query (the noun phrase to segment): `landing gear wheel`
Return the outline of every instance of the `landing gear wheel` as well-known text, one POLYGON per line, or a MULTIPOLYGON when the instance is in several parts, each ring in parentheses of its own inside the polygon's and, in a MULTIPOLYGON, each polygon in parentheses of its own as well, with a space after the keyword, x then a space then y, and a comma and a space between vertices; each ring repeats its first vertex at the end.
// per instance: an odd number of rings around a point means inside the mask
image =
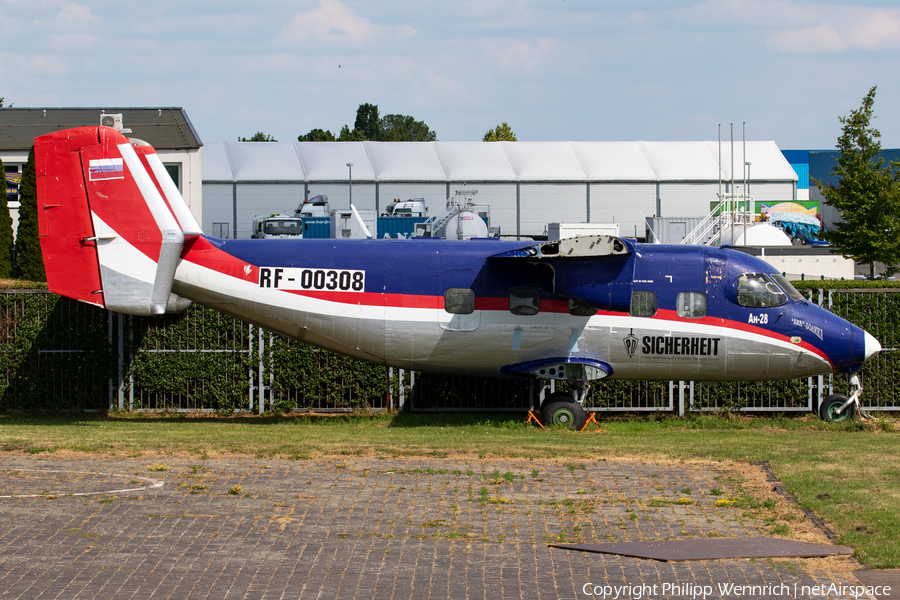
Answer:
POLYGON ((573 427, 576 431, 580 431, 585 425, 586 417, 583 407, 568 397, 561 398, 557 396, 546 402, 542 408, 542 420, 545 425, 556 425, 566 427, 573 427))
POLYGON ((854 416, 856 407, 853 403, 845 409, 842 413, 838 414, 837 410, 848 400, 848 396, 841 394, 832 394, 825 398, 819 409, 820 418, 825 421, 833 423, 846 421, 854 416))

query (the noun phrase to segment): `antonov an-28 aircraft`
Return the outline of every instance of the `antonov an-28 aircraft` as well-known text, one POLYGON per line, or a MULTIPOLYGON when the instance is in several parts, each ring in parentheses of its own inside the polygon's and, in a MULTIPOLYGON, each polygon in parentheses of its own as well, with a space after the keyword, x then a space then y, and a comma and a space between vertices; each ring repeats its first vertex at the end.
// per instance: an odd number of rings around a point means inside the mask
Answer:
MULTIPOLYGON (((544 422, 583 424, 583 404, 589 382, 600 378, 715 381, 788 379, 832 373, 856 373, 882 346, 864 330, 807 301, 766 262, 737 251, 696 246, 650 245, 602 234, 547 242, 495 240, 450 241, 424 238, 404 240, 220 240, 204 235, 152 147, 106 127, 82 127, 40 136, 35 143, 40 240, 51 292, 130 315, 156 315, 184 310, 191 300, 310 344, 380 364, 435 373, 568 380, 577 392, 549 397, 541 406, 544 422)), ((823 404, 823 416, 839 416, 846 396, 823 404)))

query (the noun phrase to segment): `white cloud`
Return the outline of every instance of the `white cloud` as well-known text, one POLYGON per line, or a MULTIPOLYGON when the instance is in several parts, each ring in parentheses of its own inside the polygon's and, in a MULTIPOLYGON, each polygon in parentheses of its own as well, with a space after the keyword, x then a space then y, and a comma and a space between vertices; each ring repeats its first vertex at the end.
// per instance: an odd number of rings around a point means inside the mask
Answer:
POLYGON ((92 34, 82 33, 74 34, 48 34, 48 42, 49 46, 55 49, 66 50, 74 50, 86 48, 99 42, 100 38, 92 34))
POLYGON ((555 40, 547 38, 541 38, 535 41, 495 39, 482 40, 480 43, 489 59, 504 69, 525 72, 531 72, 546 61, 547 57, 556 47, 555 40))
POLYGON ((868 49, 875 49, 900 46, 900 13, 896 11, 879 10, 863 16, 856 22, 851 27, 847 37, 851 46, 868 49))
POLYGON ((72 24, 91 24, 100 20, 96 17, 91 15, 89 7, 80 5, 72 2, 64 2, 61 3, 61 9, 57 17, 60 21, 72 24))
POLYGON ((465 81, 457 79, 431 69, 424 69, 419 79, 416 83, 417 98, 420 103, 433 103, 439 98, 447 99, 450 104, 470 103, 481 97, 481 90, 476 86, 469 85, 465 81))
POLYGON ((771 35, 768 40, 769 47, 782 52, 804 54, 811 54, 825 52, 837 52, 845 49, 847 45, 836 30, 829 26, 824 24, 816 27, 806 28, 790 31, 783 31, 771 35))
POLYGON ((18 70, 28 73, 35 76, 65 76, 70 74, 70 70, 66 58, 58 54, 46 54, 24 55, 19 54, 14 60, 18 70))
POLYGON ((683 13, 690 20, 702 25, 722 25, 737 23, 770 27, 776 23, 801 24, 817 21, 821 16, 823 7, 810 3, 784 0, 711 0, 704 3, 686 8, 683 13))
POLYGON ((316 42, 346 46, 358 46, 386 36, 404 39, 415 35, 416 30, 409 25, 389 26, 374 24, 367 18, 361 16, 338 0, 320 0, 319 6, 313 10, 296 14, 291 21, 282 30, 283 37, 290 43, 301 44, 316 42))
POLYGON ((900 9, 881 9, 868 6, 852 6, 850 2, 818 3, 807 0, 709 0, 703 3, 675 11, 673 18, 680 26, 689 25, 713 30, 717 28, 728 29, 738 28, 761 32, 769 48, 779 52, 798 54, 832 53, 853 50, 879 50, 900 46, 900 9))
MULTIPOLYGON (((777 1, 759 3, 756 7, 756 17, 764 17, 768 12, 768 23, 780 23, 784 29, 767 34, 767 46, 781 52, 810 54, 839 52, 853 50, 881 50, 900 47, 900 9, 875 9, 864 6, 812 6, 805 3, 777 1)), ((733 0, 746 8, 745 0, 733 0)))

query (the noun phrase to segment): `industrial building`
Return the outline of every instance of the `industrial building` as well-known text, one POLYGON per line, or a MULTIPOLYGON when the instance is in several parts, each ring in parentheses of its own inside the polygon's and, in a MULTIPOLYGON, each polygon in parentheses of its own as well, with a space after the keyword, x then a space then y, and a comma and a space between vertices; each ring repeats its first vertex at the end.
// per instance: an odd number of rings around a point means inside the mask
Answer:
POLYGON ((106 125, 120 130, 126 137, 140 139, 152 145, 199 222, 202 214, 201 161, 202 143, 185 110, 179 107, 155 108, 12 108, 5 107, 0 110, 0 155, 6 171, 8 201, 15 231, 17 224, 18 206, 18 186, 21 173, 35 138, 41 135, 73 127, 106 125))
MULTIPOLYGON (((784 150, 783 153, 798 175, 798 190, 799 200, 807 200, 819 210, 826 231, 834 228, 834 224, 840 221, 841 216, 838 210, 826 204, 816 182, 828 183, 834 186, 839 186, 839 180, 833 173, 833 169, 837 166, 840 152, 836 150, 784 150)), ((900 162, 900 149, 883 149, 880 155, 885 163, 900 162)))
MULTIPOLYGON (((4 161, 9 205, 15 223, 18 210, 17 185, 35 136, 71 127, 106 123, 154 146, 207 235, 248 238, 255 215, 291 212, 306 198, 326 193, 333 208, 347 208, 352 194, 354 205, 381 213, 395 199, 424 198, 430 215, 437 215, 458 189, 477 190, 476 201, 490 206, 491 227, 499 227, 501 235, 542 236, 551 222, 618 223, 621 236, 645 238, 647 217, 663 217, 668 231, 657 232, 663 241, 677 241, 715 205, 721 195, 750 196, 759 207, 790 201, 821 215, 827 231, 841 216, 825 204, 814 181, 836 182, 831 174, 839 153, 833 150, 779 150, 774 142, 643 142, 298 142, 276 143, 221 142, 204 147, 183 108, 11 108, 0 109, 0 157, 4 161)), ((884 150, 883 157, 888 161, 900 158, 900 150, 884 150)))
POLYGON ((735 142, 733 160, 731 142, 634 142, 302 142, 270 143, 224 142, 204 147, 202 227, 206 233, 220 237, 249 238, 254 215, 291 212, 306 198, 327 194, 332 207, 348 207, 351 195, 355 207, 381 212, 396 198, 424 198, 431 216, 442 211, 447 199, 460 189, 477 190, 477 202, 490 205, 491 227, 499 227, 501 235, 539 236, 546 234, 548 222, 619 223, 622 236, 644 238, 646 216, 706 216, 722 194, 742 196, 747 192, 758 202, 774 203, 798 200, 797 175, 774 141, 735 142))

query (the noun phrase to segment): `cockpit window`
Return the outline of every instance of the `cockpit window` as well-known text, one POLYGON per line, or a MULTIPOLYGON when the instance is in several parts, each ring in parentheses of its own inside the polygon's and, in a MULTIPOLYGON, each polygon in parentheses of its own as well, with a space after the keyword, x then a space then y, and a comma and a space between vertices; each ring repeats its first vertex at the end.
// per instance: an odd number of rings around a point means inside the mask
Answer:
POLYGON ((770 275, 787 294, 794 300, 805 300, 804 296, 781 274, 774 273, 770 275))
POLYGON ((741 275, 737 281, 737 300, 739 305, 754 308, 768 308, 780 306, 787 302, 787 296, 775 282, 768 275, 759 273, 741 275))

